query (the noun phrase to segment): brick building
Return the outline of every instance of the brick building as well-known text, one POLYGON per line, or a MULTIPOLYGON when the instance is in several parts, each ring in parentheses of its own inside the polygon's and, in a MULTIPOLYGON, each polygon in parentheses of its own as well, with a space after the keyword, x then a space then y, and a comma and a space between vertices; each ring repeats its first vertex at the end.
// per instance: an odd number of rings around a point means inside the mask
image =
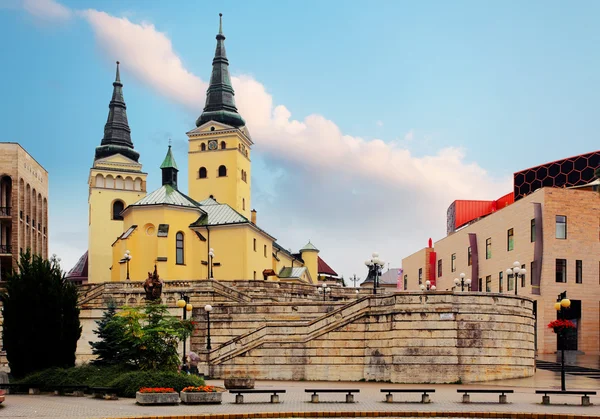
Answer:
POLYGON ((17 267, 19 252, 30 248, 33 253, 48 258, 48 173, 19 143, 0 142, 0 281, 13 268, 17 267))

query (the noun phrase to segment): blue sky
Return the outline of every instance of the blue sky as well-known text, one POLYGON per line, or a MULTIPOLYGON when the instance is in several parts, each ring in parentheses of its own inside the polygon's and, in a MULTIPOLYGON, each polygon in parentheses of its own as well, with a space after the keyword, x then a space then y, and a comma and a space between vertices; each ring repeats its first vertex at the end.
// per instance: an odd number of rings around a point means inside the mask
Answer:
POLYGON ((259 212, 259 222, 285 246, 295 250, 311 239, 322 251, 322 255, 340 274, 365 276, 360 263, 375 249, 395 267, 403 257, 425 246, 428 237, 444 237, 446 208, 455 199, 493 199, 510 191, 513 171, 571 155, 597 150, 600 51, 599 2, 519 1, 270 1, 178 2, 177 8, 167 1, 100 1, 6 0, 0 4, 0 51, 2 59, 3 98, 0 102, 1 141, 18 141, 50 172, 50 246, 69 269, 87 244, 87 178, 95 148, 102 138, 114 76, 114 60, 123 62, 122 78, 134 143, 149 178, 149 191, 159 186, 158 168, 170 136, 174 141, 178 166, 187 169, 185 137, 203 107, 205 83, 210 74, 219 11, 224 14, 224 29, 238 105, 256 141, 252 176, 253 205, 259 212), (197 91, 197 101, 187 93, 197 91))

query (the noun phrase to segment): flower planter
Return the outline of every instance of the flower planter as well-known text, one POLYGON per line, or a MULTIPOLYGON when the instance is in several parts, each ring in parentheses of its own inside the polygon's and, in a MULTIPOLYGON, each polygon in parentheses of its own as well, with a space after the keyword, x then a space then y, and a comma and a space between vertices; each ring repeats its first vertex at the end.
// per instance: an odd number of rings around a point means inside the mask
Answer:
POLYGON ((178 392, 170 393, 140 393, 139 390, 136 394, 136 402, 141 405, 149 405, 172 404, 179 404, 180 401, 178 392))
POLYGON ((180 394, 181 402, 185 404, 218 404, 222 402, 222 392, 183 392, 183 390, 180 394))
POLYGON ((256 381, 252 378, 225 378, 224 381, 224 385, 226 389, 253 389, 256 381))

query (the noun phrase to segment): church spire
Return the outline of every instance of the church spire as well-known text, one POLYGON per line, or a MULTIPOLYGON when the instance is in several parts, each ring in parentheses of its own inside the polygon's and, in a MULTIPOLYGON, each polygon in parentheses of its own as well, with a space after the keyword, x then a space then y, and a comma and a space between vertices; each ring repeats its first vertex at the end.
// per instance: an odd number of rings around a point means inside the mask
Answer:
POLYGON ((113 91, 112 98, 109 104, 109 112, 106 124, 104 130, 104 136, 101 142, 101 146, 97 147, 95 153, 95 160, 111 156, 117 154, 121 154, 137 162, 139 158, 139 154, 134 150, 130 135, 131 131, 128 122, 125 103, 122 90, 123 85, 120 79, 119 63, 117 60, 116 76, 113 85, 113 91))
POLYGON ((245 121, 238 112, 235 104, 234 91, 232 87, 228 68, 229 64, 226 54, 224 43, 225 37, 222 32, 222 14, 220 13, 220 19, 219 32, 216 37, 217 43, 209 87, 208 87, 205 105, 203 112, 196 122, 196 126, 200 126, 209 121, 215 121, 236 127, 240 127, 245 125, 245 121))
POLYGON ((162 185, 169 185, 176 189, 177 189, 177 175, 178 169, 174 158, 172 154, 170 142, 172 141, 170 139, 169 142, 168 151, 163 162, 160 167, 162 172, 162 185))

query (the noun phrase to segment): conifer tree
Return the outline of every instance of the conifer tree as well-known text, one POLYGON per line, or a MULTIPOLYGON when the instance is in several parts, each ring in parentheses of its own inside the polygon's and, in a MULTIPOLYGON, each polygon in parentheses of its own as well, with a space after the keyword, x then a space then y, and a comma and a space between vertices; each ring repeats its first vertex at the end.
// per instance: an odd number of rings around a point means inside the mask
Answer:
POLYGON ((112 321, 116 313, 116 305, 114 300, 109 300, 107 309, 104 313, 102 319, 96 322, 98 327, 94 332, 99 338, 97 342, 88 342, 92 348, 92 353, 98 357, 91 362, 96 365, 115 365, 124 363, 125 348, 123 346, 123 341, 124 331, 120 324, 112 321))
POLYGON ((18 378, 33 372, 52 367, 72 367, 75 363, 75 354, 78 340, 81 335, 81 328, 79 319, 78 294, 76 286, 65 278, 55 255, 50 261, 33 254, 28 251, 20 255, 19 270, 8 275, 5 290, 0 295, 3 306, 3 342, 12 375, 18 378))

